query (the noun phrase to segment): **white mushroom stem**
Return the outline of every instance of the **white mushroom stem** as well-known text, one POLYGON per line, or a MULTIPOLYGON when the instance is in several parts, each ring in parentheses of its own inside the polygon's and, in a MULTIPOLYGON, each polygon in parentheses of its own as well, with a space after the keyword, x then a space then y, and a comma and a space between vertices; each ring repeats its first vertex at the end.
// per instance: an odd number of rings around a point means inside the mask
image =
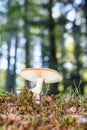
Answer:
POLYGON ((42 88, 43 83, 43 79, 41 78, 37 78, 36 85, 37 86, 31 89, 31 90, 34 94, 34 95, 36 98, 36 100, 40 100, 40 95, 42 88))

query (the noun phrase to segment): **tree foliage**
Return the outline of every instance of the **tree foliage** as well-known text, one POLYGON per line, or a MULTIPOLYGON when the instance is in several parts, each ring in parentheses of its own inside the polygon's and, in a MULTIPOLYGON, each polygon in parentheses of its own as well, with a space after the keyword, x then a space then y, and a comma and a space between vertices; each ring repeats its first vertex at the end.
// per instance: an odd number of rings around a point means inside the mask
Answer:
MULTIPOLYGON (((62 73, 63 77, 63 82, 60 84, 59 82, 53 89, 53 85, 51 88, 51 93, 55 93, 56 91, 58 94, 58 90, 57 86, 62 89, 59 90, 66 90, 66 88, 71 86, 74 88, 74 84, 73 80, 75 80, 77 87, 80 81, 82 81, 81 88, 81 92, 83 93, 87 83, 87 27, 87 1, 63 0, 47 0, 42 1, 32 0, 33 1, 27 0, 13 0, 15 1, 8 0, 4 0, 0 2, 1 9, 0 7, 0 64, 1 64, 0 68, 2 72, 6 72, 6 77, 5 75, 3 79, 6 84, 6 88, 8 91, 15 90, 16 87, 21 85, 22 86, 21 82, 21 78, 19 77, 19 73, 23 67, 49 67, 57 70, 62 73), (2 49, 5 48, 4 50, 2 49)), ((0 87, 4 88, 4 87, 1 82, 0 87)))

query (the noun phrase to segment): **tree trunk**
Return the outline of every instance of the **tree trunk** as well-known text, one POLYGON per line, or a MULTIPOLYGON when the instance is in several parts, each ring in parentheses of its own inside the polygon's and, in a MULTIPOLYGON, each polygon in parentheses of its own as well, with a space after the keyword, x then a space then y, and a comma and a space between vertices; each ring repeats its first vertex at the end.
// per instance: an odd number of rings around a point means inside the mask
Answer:
MULTIPOLYGON (((75 43, 74 51, 74 55, 76 63, 76 70, 71 74, 71 78, 72 82, 74 80, 76 83, 77 88, 78 87, 78 83, 79 84, 81 80, 80 71, 78 70, 81 70, 82 66, 81 59, 80 58, 82 51, 82 49, 80 45, 80 41, 79 38, 81 34, 77 33, 79 32, 77 31, 81 29, 76 25, 75 26, 75 22, 74 20, 73 27, 73 35, 75 43)), ((73 85, 74 91, 76 89, 74 83, 72 83, 73 85)), ((83 89, 82 88, 81 93, 83 93, 83 89)), ((81 89, 81 86, 80 87, 81 89)))
POLYGON ((15 92, 16 80, 16 65, 17 51, 17 38, 15 38, 15 49, 14 47, 15 51, 15 55, 13 57, 10 55, 11 45, 11 39, 9 36, 8 47, 8 62, 7 75, 6 88, 7 91, 11 91, 15 92), (14 63, 11 63, 11 59, 14 59, 14 63))
POLYGON ((30 47, 29 43, 30 45, 29 40, 29 15, 28 17, 29 9, 29 4, 28 0, 25 0, 24 8, 25 10, 25 15, 24 19, 25 27, 25 36, 26 40, 25 47, 25 62, 26 68, 30 67, 30 54, 29 51, 30 47))
MULTIPOLYGON (((49 40, 50 44, 49 49, 49 55, 50 53, 49 58, 49 68, 51 68, 57 70, 57 62, 56 53, 56 49, 55 36, 54 32, 55 26, 54 19, 53 21, 52 14, 52 5, 53 3, 52 2, 54 1, 50 0, 49 1, 49 10, 48 8, 49 12, 49 40)), ((49 94, 57 94, 58 92, 58 87, 57 89, 58 85, 56 84, 54 84, 50 86, 50 90, 49 94)))
MULTIPOLYGON (((32 67, 30 65, 30 47, 29 34, 29 23, 30 25, 29 20, 29 14, 28 16, 29 12, 29 1, 27 0, 25 0, 24 7, 25 11, 25 15, 24 20, 25 25, 24 28, 25 26, 24 32, 25 30, 25 36, 26 40, 25 47, 25 64, 26 68, 32 67)), ((26 80, 25 82, 25 86, 31 87, 30 86, 30 82, 26 80)))
POLYGON ((8 63, 7 66, 7 75, 6 86, 6 90, 9 91, 10 91, 11 87, 10 83, 11 85, 10 74, 10 53, 11 43, 11 39, 9 35, 8 38, 8 49, 7 53, 8 51, 7 58, 8 63))

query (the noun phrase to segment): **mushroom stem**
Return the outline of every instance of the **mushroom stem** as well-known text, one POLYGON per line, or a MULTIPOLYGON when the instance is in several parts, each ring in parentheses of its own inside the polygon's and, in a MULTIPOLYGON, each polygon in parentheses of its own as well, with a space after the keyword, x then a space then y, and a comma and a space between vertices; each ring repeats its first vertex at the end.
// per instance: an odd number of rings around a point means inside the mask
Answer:
POLYGON ((30 90, 34 93, 34 97, 35 96, 37 100, 40 100, 40 94, 42 89, 43 79, 41 78, 37 78, 36 87, 35 87, 30 90))

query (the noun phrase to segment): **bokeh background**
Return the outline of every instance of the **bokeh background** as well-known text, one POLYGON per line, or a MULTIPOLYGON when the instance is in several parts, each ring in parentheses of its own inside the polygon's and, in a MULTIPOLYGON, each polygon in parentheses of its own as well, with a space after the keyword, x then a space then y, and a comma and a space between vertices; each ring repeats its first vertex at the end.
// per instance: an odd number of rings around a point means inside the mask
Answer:
POLYGON ((71 88, 75 89, 76 87, 80 87, 80 94, 87 94, 87 0, 0 0, 0 89, 4 89, 8 91, 14 91, 18 88, 23 88, 26 83, 24 79, 20 77, 20 72, 23 68, 32 67, 45 67, 54 69, 60 72, 63 76, 63 81, 59 83, 55 84, 50 88, 50 92, 55 94, 59 92, 63 92, 71 88))

